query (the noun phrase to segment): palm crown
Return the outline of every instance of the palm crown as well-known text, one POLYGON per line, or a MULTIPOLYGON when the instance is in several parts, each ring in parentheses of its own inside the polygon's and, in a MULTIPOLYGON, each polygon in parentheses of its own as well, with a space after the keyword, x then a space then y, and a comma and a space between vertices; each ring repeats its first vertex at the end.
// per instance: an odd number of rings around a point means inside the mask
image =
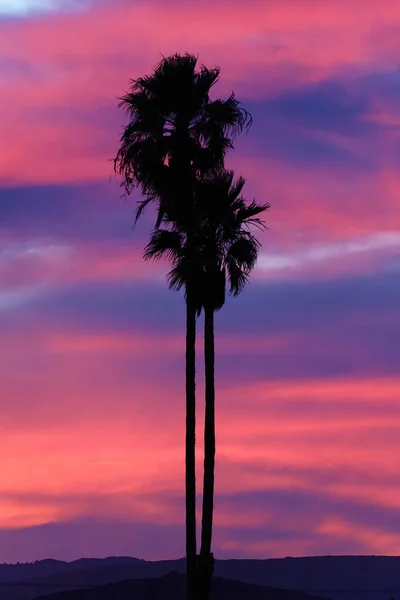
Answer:
POLYGON ((158 225, 160 224, 169 199, 176 204, 180 198, 183 203, 190 203, 191 185, 198 174, 206 174, 222 168, 225 155, 237 133, 251 124, 251 117, 239 104, 233 93, 227 100, 210 100, 210 91, 219 78, 220 68, 209 69, 203 66, 196 72, 197 58, 189 54, 177 54, 161 61, 154 70, 153 74, 131 81, 131 90, 123 96, 119 105, 129 115, 129 122, 122 134, 120 147, 114 162, 114 170, 123 177, 122 185, 128 195, 138 185, 141 189, 145 199, 139 203, 136 220, 150 201, 155 200, 159 201, 158 225))
POLYGON ((167 276, 171 289, 185 288, 185 294, 191 291, 196 303, 197 313, 207 306, 215 310, 221 309, 225 301, 226 282, 229 281, 229 292, 234 295, 240 293, 256 263, 260 244, 249 229, 252 224, 260 228, 266 228, 259 215, 269 208, 269 204, 259 205, 254 200, 248 204, 242 195, 245 179, 241 177, 235 181, 233 171, 222 170, 197 181, 195 190, 195 209, 196 227, 192 230, 189 242, 185 213, 181 213, 177 207, 171 205, 163 217, 163 224, 170 228, 156 228, 153 232, 144 254, 145 259, 166 257, 172 263, 173 267, 167 276))

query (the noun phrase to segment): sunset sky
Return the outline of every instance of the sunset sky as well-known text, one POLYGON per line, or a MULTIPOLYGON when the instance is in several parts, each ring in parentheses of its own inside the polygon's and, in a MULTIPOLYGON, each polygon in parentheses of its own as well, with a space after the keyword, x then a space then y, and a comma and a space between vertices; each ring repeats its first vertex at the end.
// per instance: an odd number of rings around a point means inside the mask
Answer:
MULTIPOLYGON (((230 0, 70 0, 0 0, 0 563, 52 557, 71 560, 83 556, 131 555, 152 560, 184 556, 184 297, 167 289, 164 264, 144 263, 141 256, 154 216, 151 210, 134 232, 131 227, 138 194, 125 201, 111 167, 125 119, 116 106, 130 79, 149 73, 162 56, 187 51, 198 54, 200 63, 221 67, 221 77, 213 96, 227 97, 233 89, 255 121, 250 133, 239 138, 227 164, 246 179, 246 196, 271 203, 258 266, 242 297, 229 300, 216 318, 217 442, 215 549, 216 557, 272 557, 325 554, 400 554, 400 83, 400 3, 395 0, 230 0)), ((203 380, 200 343, 198 370, 198 408, 203 414, 203 380)), ((198 432, 199 468, 202 435, 198 432)))

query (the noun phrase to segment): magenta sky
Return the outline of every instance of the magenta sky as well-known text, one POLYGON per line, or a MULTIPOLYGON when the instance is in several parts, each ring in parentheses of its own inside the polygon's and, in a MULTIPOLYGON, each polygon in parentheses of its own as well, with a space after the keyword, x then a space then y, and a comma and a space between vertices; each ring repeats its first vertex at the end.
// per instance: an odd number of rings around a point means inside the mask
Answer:
POLYGON ((130 228, 136 200, 122 201, 117 180, 108 181, 124 118, 115 107, 130 78, 148 73, 161 56, 182 50, 196 53, 207 66, 221 65, 222 77, 216 93, 224 97, 233 89, 255 119, 251 134, 238 140, 229 164, 248 179, 247 195, 272 204, 260 260, 252 283, 240 299, 230 300, 217 319, 218 449, 215 547, 217 557, 258 557, 339 553, 400 554, 400 386, 399 363, 400 331, 400 87, 399 68, 400 3, 390 0, 283 0, 199 3, 194 0, 126 1, 0 0, 0 429, 0 561, 128 554, 154 559, 183 556, 184 307, 182 298, 166 289, 163 266, 144 264, 140 258, 152 215, 133 233, 130 228))

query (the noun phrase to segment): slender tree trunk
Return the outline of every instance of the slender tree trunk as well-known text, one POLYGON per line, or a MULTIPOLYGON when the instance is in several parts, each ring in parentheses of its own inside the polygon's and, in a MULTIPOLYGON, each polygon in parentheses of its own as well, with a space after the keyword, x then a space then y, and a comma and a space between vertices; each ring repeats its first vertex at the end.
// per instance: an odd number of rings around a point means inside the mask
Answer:
POLYGON ((215 384, 214 380, 215 360, 214 337, 214 309, 205 307, 204 345, 205 361, 205 418, 204 441, 204 471, 202 517, 201 547, 199 559, 199 564, 201 587, 201 600, 209 600, 211 592, 211 585, 214 568, 214 558, 211 552, 213 517, 214 491, 215 445, 215 384))
POLYGON ((186 538, 187 600, 194 600, 197 586, 196 579, 197 564, 196 543, 196 483, 195 460, 195 429, 196 425, 195 404, 195 351, 196 329, 196 312, 190 299, 187 297, 186 310, 186 429, 186 453, 185 460, 186 470, 185 479, 186 501, 186 538))

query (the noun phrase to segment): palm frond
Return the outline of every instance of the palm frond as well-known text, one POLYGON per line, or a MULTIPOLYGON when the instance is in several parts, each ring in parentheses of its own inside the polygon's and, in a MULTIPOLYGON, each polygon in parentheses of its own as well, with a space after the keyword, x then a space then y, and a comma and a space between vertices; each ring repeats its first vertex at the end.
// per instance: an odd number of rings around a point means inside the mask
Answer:
POLYGON ((260 242, 255 237, 251 235, 243 235, 237 239, 229 248, 227 254, 229 258, 234 260, 237 265, 249 272, 254 268, 258 257, 258 251, 260 246, 260 242))
POLYGON ((208 115, 211 123, 217 123, 222 126, 224 134, 226 134, 233 139, 244 130, 248 130, 252 124, 252 118, 249 112, 240 106, 240 102, 235 97, 233 92, 230 97, 225 101, 217 100, 211 103, 207 108, 208 115))
POLYGON ((167 275, 167 279, 169 284, 169 288, 173 290, 178 291, 183 288, 185 288, 185 297, 187 297, 188 290, 187 269, 185 269, 184 261, 183 260, 171 269, 167 275))
POLYGON ((233 202, 239 198, 243 190, 243 188, 246 182, 245 178, 241 176, 239 176, 235 182, 234 179, 234 175, 232 171, 232 180, 230 185, 229 194, 229 198, 231 202, 233 202))
POLYGON ((149 241, 145 248, 143 256, 145 260, 154 259, 159 259, 164 257, 171 262, 178 263, 182 260, 183 250, 183 242, 182 237, 179 232, 162 229, 155 229, 152 234, 149 241))
MULTIPOLYGON (((234 147, 230 138, 221 134, 215 134, 214 132, 208 133, 208 136, 204 135, 204 129, 200 140, 208 151, 209 159, 209 166, 208 170, 201 170, 202 174, 206 174, 208 172, 214 172, 223 168, 224 166, 224 160, 227 152, 234 147)), ((201 168, 199 165, 199 172, 201 168)))
POLYGON ((230 286, 229 293, 234 296, 239 295, 244 288, 248 280, 249 276, 244 270, 240 268, 233 258, 227 257, 226 263, 229 274, 229 278, 230 286))
POLYGON ((201 70, 197 73, 195 83, 196 89, 200 97, 203 96, 208 99, 209 93, 212 87, 218 82, 220 74, 220 67, 216 66, 216 67, 212 69, 208 69, 205 65, 201 65, 201 70))
POLYGON ((256 238, 247 232, 236 239, 229 247, 226 256, 226 266, 230 283, 230 293, 235 296, 242 291, 248 280, 250 273, 255 266, 257 261, 260 244, 256 238))
POLYGON ((267 227, 261 218, 256 217, 271 208, 269 203, 265 203, 262 205, 257 204, 254 199, 250 204, 247 205, 244 203, 237 212, 237 219, 247 226, 253 225, 260 229, 265 230, 267 229, 267 227))
POLYGON ((137 223, 137 222, 142 215, 145 209, 148 205, 150 203, 153 201, 153 197, 148 197, 138 202, 137 207, 136 214, 135 212, 134 227, 137 223))

